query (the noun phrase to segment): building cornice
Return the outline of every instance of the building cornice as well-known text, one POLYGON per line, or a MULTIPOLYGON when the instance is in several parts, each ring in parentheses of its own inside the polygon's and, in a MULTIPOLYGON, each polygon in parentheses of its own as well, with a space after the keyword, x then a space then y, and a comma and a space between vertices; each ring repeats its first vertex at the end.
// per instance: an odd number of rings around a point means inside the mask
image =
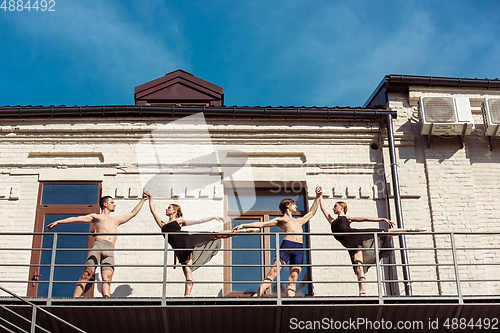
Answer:
POLYGON ((398 112, 388 109, 371 108, 309 107, 239 107, 191 106, 168 106, 146 105, 112 105, 110 106, 12 106, 0 107, 0 119, 15 118, 61 118, 94 117, 98 118, 131 117, 165 117, 180 118, 200 113, 207 117, 232 118, 249 118, 270 119, 283 118, 340 120, 345 119, 357 121, 385 119, 389 113, 395 119, 398 112))

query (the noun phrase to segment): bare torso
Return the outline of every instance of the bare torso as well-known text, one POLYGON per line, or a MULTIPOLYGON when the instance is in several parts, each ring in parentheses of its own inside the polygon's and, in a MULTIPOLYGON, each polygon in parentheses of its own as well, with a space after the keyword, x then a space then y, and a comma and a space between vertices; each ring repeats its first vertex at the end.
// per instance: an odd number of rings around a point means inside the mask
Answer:
MULTIPOLYGON (((94 214, 93 217, 93 222, 95 226, 95 230, 96 234, 117 233, 117 229, 118 223, 117 219, 104 214, 94 214)), ((96 238, 103 239, 112 242, 114 245, 118 235, 97 235, 96 238)))
MULTIPOLYGON (((280 218, 278 218, 278 222, 276 226, 283 232, 286 233, 301 233, 303 232, 302 228, 302 224, 299 220, 289 216, 284 216, 280 218)), ((299 243, 302 243, 302 235, 291 235, 285 234, 284 236, 284 240, 287 240, 299 243)))

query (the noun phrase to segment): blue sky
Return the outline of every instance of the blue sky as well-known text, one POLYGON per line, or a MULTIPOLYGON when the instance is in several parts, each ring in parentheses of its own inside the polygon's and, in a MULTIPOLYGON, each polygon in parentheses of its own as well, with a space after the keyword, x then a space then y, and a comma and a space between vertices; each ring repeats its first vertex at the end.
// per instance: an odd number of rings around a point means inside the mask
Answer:
POLYGON ((0 10, 0 105, 94 105, 133 104, 134 87, 180 68, 224 88, 226 105, 297 106, 361 106, 386 74, 399 74, 483 78, 500 78, 500 2, 496 0, 486 1, 391 1, 277 0, 273 1, 183 0, 151 1, 105 0, 54 0, 54 12, 0 10))

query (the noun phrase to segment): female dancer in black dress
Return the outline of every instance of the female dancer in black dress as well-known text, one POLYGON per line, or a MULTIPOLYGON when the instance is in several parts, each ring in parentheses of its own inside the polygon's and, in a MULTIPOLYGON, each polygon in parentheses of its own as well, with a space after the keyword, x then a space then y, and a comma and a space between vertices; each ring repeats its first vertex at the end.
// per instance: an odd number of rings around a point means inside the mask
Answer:
MULTIPOLYGON (((333 233, 350 232, 358 232, 362 233, 371 232, 415 232, 426 231, 426 228, 401 228, 379 229, 374 228, 360 229, 355 229, 350 227, 350 222, 386 222, 390 227, 394 227, 395 223, 385 218, 376 218, 360 217, 346 216, 347 208, 347 203, 339 201, 334 204, 333 211, 338 217, 334 220, 326 208, 322 197, 320 197, 320 205, 321 209, 326 218, 331 225, 331 230, 333 233)), ((363 263, 363 250, 348 250, 354 270, 359 282, 359 296, 366 296, 365 287, 365 273, 366 266, 358 266, 363 263)), ((345 248, 363 248, 363 242, 374 238, 374 234, 363 234, 355 235, 352 234, 343 236, 338 234, 334 236, 345 248)), ((378 235, 382 237, 385 235, 378 235)))
POLYGON ((170 219, 166 223, 162 221, 160 216, 155 210, 153 198, 148 192, 144 192, 148 195, 150 210, 156 222, 163 232, 182 232, 186 234, 170 234, 168 237, 168 242, 174 250, 175 256, 181 265, 186 279, 185 291, 184 296, 188 298, 193 287, 193 283, 188 283, 193 281, 193 271, 209 261, 217 252, 221 246, 220 239, 232 237, 234 235, 225 235, 221 233, 240 233, 257 231, 260 229, 249 229, 237 231, 225 230, 218 233, 208 234, 189 233, 181 230, 181 226, 193 225, 215 220, 219 221, 223 223, 224 219, 220 217, 211 217, 188 221, 182 218, 183 214, 180 206, 175 204, 170 204, 166 210, 166 216, 170 219), (191 250, 196 248, 196 251, 191 250))

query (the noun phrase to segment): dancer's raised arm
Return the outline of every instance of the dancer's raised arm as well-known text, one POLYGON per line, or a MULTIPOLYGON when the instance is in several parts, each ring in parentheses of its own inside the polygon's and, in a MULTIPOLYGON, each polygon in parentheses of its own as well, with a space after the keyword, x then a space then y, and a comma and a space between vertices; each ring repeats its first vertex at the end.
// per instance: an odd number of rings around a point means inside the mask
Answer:
POLYGON ((312 205, 310 211, 308 212, 303 216, 296 219, 298 221, 302 224, 304 224, 308 222, 316 213, 320 202, 320 198, 322 197, 322 189, 319 185, 315 190, 316 192, 316 196, 315 200, 312 205))
POLYGON ((326 205, 324 201, 322 195, 319 200, 320 200, 320 208, 325 217, 331 225, 334 220, 333 218, 326 207, 326 205))
POLYGON ((140 211, 144 203, 148 198, 148 195, 144 192, 141 200, 132 211, 121 216, 115 219, 117 220, 117 225, 119 225, 123 224, 127 222, 137 215, 140 211))
POLYGON ((149 200, 149 205, 150 211, 152 214, 155 220, 155 221, 160 228, 165 224, 161 219, 160 215, 156 212, 154 204, 154 201, 152 196, 149 192, 145 192, 149 200))

